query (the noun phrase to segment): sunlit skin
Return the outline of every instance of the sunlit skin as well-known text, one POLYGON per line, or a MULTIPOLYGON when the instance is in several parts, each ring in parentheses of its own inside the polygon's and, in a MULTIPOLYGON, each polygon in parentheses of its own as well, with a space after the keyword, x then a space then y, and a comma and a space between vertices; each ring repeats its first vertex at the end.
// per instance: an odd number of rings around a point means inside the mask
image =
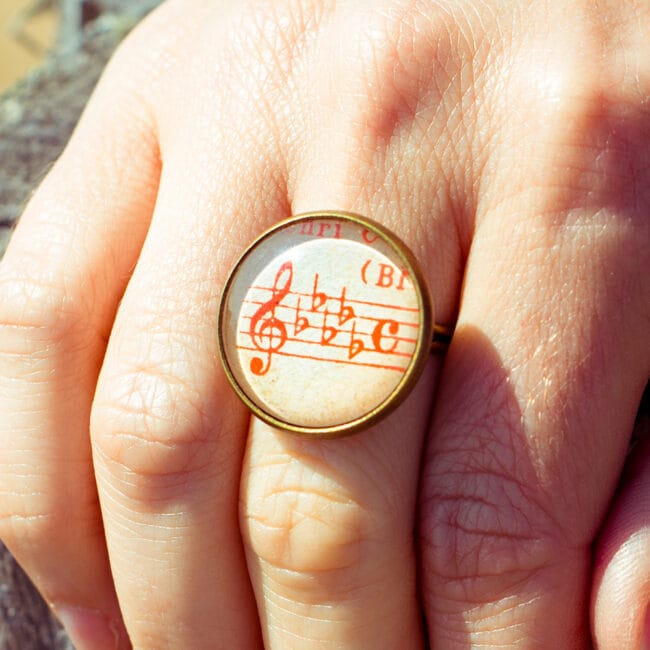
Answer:
POLYGON ((66 151, 27 206, 0 269, 0 534, 81 648, 369 649, 435 648, 641 650, 650 596, 650 447, 637 444, 622 474, 636 413, 650 371, 650 219, 650 6, 646 1, 276 0, 267 2, 178 0, 167 2, 136 29, 114 56, 66 151), (215 327, 219 296, 231 265, 257 234, 291 214, 325 209, 365 214, 398 234, 419 261, 435 302, 437 322, 458 325, 445 359, 434 355, 409 399, 384 421, 348 438, 319 441, 284 433, 253 419, 232 390, 218 359, 215 327))

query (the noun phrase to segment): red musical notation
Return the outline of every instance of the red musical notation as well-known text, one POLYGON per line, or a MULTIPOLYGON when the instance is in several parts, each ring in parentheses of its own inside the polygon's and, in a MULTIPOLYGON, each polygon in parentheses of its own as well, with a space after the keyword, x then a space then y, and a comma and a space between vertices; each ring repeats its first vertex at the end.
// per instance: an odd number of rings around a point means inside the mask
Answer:
POLYGON ((284 345, 287 339, 287 332, 284 322, 275 316, 275 309, 289 293, 293 277, 293 268, 291 262, 286 262, 281 266, 276 275, 271 299, 261 305, 250 320, 249 333, 255 347, 267 354, 267 362, 265 367, 263 359, 254 356, 250 363, 250 370, 257 375, 266 374, 270 367, 272 354, 279 351, 284 345), (279 287, 284 276, 284 285, 279 287))
POLYGON ((295 278, 293 262, 285 261, 277 270, 272 286, 252 286, 246 297, 240 316, 240 333, 237 350, 254 352, 249 365, 251 372, 257 376, 268 374, 274 355, 307 359, 331 363, 352 364, 404 373, 409 364, 416 344, 419 327, 419 310, 415 307, 349 298, 349 287, 344 286, 333 296, 321 291, 319 273, 314 273, 311 291, 298 291, 293 288, 295 278))

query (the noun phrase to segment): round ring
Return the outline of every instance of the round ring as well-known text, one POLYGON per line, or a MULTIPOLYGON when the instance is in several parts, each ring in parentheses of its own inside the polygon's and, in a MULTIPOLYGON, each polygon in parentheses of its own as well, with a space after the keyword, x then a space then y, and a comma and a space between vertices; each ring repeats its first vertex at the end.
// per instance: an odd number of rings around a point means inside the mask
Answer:
POLYGON ((295 433, 328 437, 350 434, 365 428, 394 410, 409 393, 422 372, 430 351, 443 350, 451 337, 451 329, 434 324, 433 306, 425 281, 414 256, 399 238, 376 222, 355 214, 325 211, 297 215, 275 225, 252 243, 229 274, 219 305, 218 326, 219 353, 227 376, 238 395, 256 416, 274 426, 295 433))

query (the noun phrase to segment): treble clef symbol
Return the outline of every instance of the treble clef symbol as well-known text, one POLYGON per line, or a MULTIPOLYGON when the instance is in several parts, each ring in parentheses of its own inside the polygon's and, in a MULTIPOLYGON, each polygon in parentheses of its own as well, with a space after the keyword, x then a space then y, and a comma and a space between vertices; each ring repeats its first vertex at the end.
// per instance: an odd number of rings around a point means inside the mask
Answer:
POLYGON ((255 347, 259 350, 267 354, 266 365, 264 360, 259 357, 253 357, 250 363, 250 369, 256 375, 263 375, 267 373, 270 367, 272 354, 279 351, 287 341, 287 333, 285 325, 282 321, 275 317, 275 309, 287 295, 290 291, 293 277, 293 264, 289 261, 281 265, 276 275, 272 289, 273 294, 270 300, 262 304, 251 318, 249 333, 255 347), (283 276, 287 277, 282 285, 283 276))

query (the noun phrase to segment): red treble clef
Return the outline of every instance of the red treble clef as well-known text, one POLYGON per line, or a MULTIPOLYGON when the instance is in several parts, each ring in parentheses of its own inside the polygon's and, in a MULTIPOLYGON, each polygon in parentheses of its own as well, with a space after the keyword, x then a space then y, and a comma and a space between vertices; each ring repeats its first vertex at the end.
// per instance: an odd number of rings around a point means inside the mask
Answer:
POLYGON ((293 264, 289 261, 281 265, 276 275, 272 289, 273 294, 270 300, 262 304, 251 318, 249 333, 255 347, 259 350, 267 354, 266 364, 261 357, 253 357, 250 363, 250 369, 256 375, 264 375, 270 369, 272 354, 279 351, 287 341, 287 333, 285 324, 279 319, 275 317, 275 309, 287 295, 290 291, 293 277, 293 264), (287 277, 282 284, 283 276, 287 277))

